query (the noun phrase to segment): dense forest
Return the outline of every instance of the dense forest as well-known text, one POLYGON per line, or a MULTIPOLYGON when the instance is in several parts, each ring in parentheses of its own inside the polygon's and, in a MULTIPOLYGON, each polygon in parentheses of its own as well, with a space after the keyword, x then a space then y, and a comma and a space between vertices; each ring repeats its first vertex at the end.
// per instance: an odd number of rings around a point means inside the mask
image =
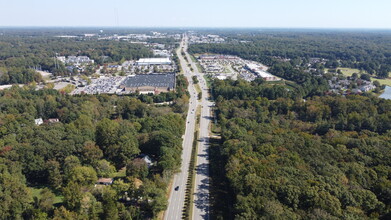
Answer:
POLYGON ((260 80, 250 83, 245 81, 215 80, 212 86, 216 104, 216 114, 221 131, 221 141, 218 147, 219 161, 223 163, 224 177, 228 186, 228 195, 218 198, 214 205, 218 207, 220 203, 228 203, 221 217, 228 219, 391 219, 391 112, 391 101, 372 97, 354 96, 315 96, 304 99, 291 94, 277 86, 271 87, 260 80))
POLYGON ((36 91, 33 87, 15 87, 0 92, 0 219, 143 219, 156 217, 160 211, 165 210, 167 204, 166 191, 171 176, 178 168, 181 161, 182 137, 185 126, 185 115, 188 103, 187 82, 183 76, 177 76, 177 91, 160 96, 142 95, 138 97, 107 95, 84 95, 72 96, 48 89, 36 91), (99 177, 114 177, 114 182, 111 186, 94 185, 99 177), (173 100, 175 102, 169 106, 154 105, 153 100, 173 100), (153 165, 147 164, 144 160, 140 159, 140 155, 147 155, 152 159, 153 165), (36 118, 42 118, 45 122, 39 126, 34 123, 36 118), (58 122, 45 121, 53 118, 59 118, 58 122))
POLYGON ((10 84, 19 83, 23 84, 33 82, 41 82, 40 75, 29 68, 39 67, 56 75, 63 75, 67 73, 65 66, 60 62, 58 67, 55 64, 55 56, 67 56, 71 55, 80 56, 87 56, 94 60, 96 64, 100 64, 114 62, 119 62, 127 60, 137 59, 143 57, 149 57, 153 56, 152 52, 146 47, 140 44, 133 44, 123 41, 107 41, 95 39, 85 39, 73 38, 69 39, 54 37, 48 37, 40 36, 36 37, 26 36, 12 36, 5 35, 0 37, 0 84, 10 84))
POLYGON ((222 31, 218 34, 227 38, 227 43, 215 44, 194 44, 189 47, 190 53, 212 53, 236 55, 245 59, 258 61, 267 65, 271 66, 280 60, 275 58, 290 58, 293 65, 307 64, 310 58, 323 58, 329 61, 324 65, 329 68, 334 68, 340 66, 360 69, 383 78, 387 78, 391 68, 391 32, 340 31, 333 30, 329 31, 302 31, 298 30, 294 31, 265 30, 261 31, 252 30, 230 31, 226 31, 222 31))

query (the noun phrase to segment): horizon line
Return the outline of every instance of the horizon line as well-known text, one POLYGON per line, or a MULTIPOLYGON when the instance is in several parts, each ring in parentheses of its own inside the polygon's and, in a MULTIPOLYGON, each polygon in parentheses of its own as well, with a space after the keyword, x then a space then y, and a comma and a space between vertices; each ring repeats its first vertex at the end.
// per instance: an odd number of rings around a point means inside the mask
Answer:
POLYGON ((391 30, 391 27, 335 27, 260 27, 262 26, 256 27, 257 26, 251 27, 245 27, 231 26, 233 27, 219 26, 212 27, 210 26, 173 26, 66 26, 49 26, 51 25, 45 26, 46 25, 39 26, 34 25, 18 26, 20 25, 12 26, 1 26, 0 24, 0 28, 108 28, 112 29, 119 28, 132 28, 136 29, 139 28, 150 29, 154 28, 161 29, 167 28, 180 29, 325 29, 325 30, 329 29, 344 30, 344 29, 351 30, 391 30))

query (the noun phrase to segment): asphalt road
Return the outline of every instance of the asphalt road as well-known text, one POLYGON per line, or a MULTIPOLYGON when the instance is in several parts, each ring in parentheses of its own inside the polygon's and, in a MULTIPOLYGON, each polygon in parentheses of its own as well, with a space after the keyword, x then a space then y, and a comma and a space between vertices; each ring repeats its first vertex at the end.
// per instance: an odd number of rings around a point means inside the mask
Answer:
POLYGON ((168 202, 169 203, 163 219, 170 220, 178 220, 182 219, 182 211, 184 206, 185 192, 188 173, 189 164, 191 156, 192 144, 194 139, 195 125, 195 112, 198 104, 196 91, 191 78, 192 74, 184 58, 181 53, 182 46, 186 47, 185 41, 182 41, 181 45, 177 51, 178 56, 185 75, 189 83, 188 89, 190 94, 189 107, 186 122, 186 129, 185 133, 183 137, 183 149, 182 156, 181 171, 174 175, 172 188, 170 194, 168 202), (176 186, 180 186, 178 190, 174 190, 176 186))
POLYGON ((198 106, 201 105, 201 118, 200 123, 196 169, 193 213, 192 220, 205 219, 209 219, 209 156, 208 152, 209 140, 209 125, 212 119, 210 114, 213 103, 208 100, 209 96, 207 84, 201 73, 199 73, 196 65, 192 60, 187 52, 187 37, 185 36, 182 41, 180 47, 177 52, 182 67, 189 83, 190 100, 189 109, 187 117, 187 122, 186 131, 184 136, 181 172, 174 176, 173 185, 168 202, 169 204, 164 219, 169 220, 178 220, 182 218, 182 210, 184 206, 185 193, 186 183, 188 175, 188 169, 191 156, 191 149, 194 138, 195 124, 195 112, 198 106), (201 100, 197 100, 197 93, 191 77, 195 75, 198 77, 200 87, 203 95, 201 100), (182 52, 182 48, 184 48, 185 54, 194 71, 192 73, 187 63, 181 53, 182 52), (177 192, 174 188, 179 186, 179 190, 177 192))
POLYGON ((209 155, 208 151, 210 134, 209 131, 209 126, 212 119, 211 114, 211 108, 213 104, 209 99, 209 93, 207 85, 202 73, 199 73, 198 69, 195 62, 193 62, 186 50, 186 55, 193 69, 193 73, 197 76, 202 93, 202 99, 198 102, 202 106, 201 111, 201 118, 200 122, 197 158, 194 194, 194 200, 193 213, 192 220, 205 219, 209 219, 209 155))

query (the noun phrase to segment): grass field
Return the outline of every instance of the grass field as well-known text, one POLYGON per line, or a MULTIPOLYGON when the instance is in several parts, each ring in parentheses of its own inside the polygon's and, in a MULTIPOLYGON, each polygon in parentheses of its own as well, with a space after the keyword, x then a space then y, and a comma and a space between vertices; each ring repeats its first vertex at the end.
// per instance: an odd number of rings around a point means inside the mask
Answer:
POLYGON ((197 93, 200 93, 201 92, 201 88, 200 88, 199 84, 195 84, 195 88, 197 93))
POLYGON ((297 84, 295 82, 286 80, 283 80, 279 81, 267 81, 263 82, 263 84, 262 85, 266 87, 272 87, 276 85, 281 86, 283 86, 290 90, 293 90, 297 88, 297 84))
POLYGON ((211 89, 212 84, 212 80, 213 80, 211 77, 204 74, 203 77, 206 82, 206 83, 209 89, 210 87, 211 89))
MULTIPOLYGON (((351 76, 354 74, 352 73, 356 73, 359 74, 360 72, 360 70, 359 69, 347 68, 338 68, 337 71, 338 69, 346 76, 351 76)), ((366 73, 365 71, 364 73, 366 73)))
MULTIPOLYGON (((39 199, 41 198, 41 194, 40 196, 41 191, 45 188, 33 187, 29 187, 32 193, 32 196, 33 198, 36 197, 39 199)), ((56 195, 54 199, 54 203, 52 204, 58 204, 63 202, 63 196, 60 196, 56 195)))
POLYGON ((200 55, 195 55, 189 54, 193 62, 195 63, 198 70, 198 72, 202 73, 203 71, 202 67, 196 58, 197 57, 200 55))
MULTIPOLYGON (((343 75, 348 76, 352 76, 353 73, 360 73, 360 71, 359 69, 347 68, 339 68, 336 70, 340 69, 343 74, 343 75)), ((379 83, 383 85, 383 84, 389 86, 391 86, 391 78, 385 79, 380 79, 373 77, 371 77, 371 80, 372 82, 376 80, 380 82, 379 83)), ((364 73, 366 73, 365 70, 364 73)), ((327 69, 326 70, 327 72, 327 69)), ((390 74, 391 76, 391 73, 390 74)))
POLYGON ((117 178, 125 178, 126 176, 126 167, 123 167, 123 168, 119 170, 110 177, 117 178))
POLYGON ((371 77, 371 80, 374 81, 376 80, 379 81, 379 82, 382 86, 383 84, 389 86, 391 86, 391 78, 385 79, 379 79, 371 77))

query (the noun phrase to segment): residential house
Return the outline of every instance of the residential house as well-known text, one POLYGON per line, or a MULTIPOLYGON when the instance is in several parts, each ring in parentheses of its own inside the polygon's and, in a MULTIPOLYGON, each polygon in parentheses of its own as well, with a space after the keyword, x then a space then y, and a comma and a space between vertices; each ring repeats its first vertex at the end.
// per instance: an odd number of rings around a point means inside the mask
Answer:
POLYGON ((38 126, 42 124, 43 124, 43 119, 41 118, 37 118, 39 119, 35 119, 35 125, 39 125, 38 126))
POLYGON ((111 185, 113 182, 113 178, 99 178, 96 183, 96 184, 103 185, 111 185))

